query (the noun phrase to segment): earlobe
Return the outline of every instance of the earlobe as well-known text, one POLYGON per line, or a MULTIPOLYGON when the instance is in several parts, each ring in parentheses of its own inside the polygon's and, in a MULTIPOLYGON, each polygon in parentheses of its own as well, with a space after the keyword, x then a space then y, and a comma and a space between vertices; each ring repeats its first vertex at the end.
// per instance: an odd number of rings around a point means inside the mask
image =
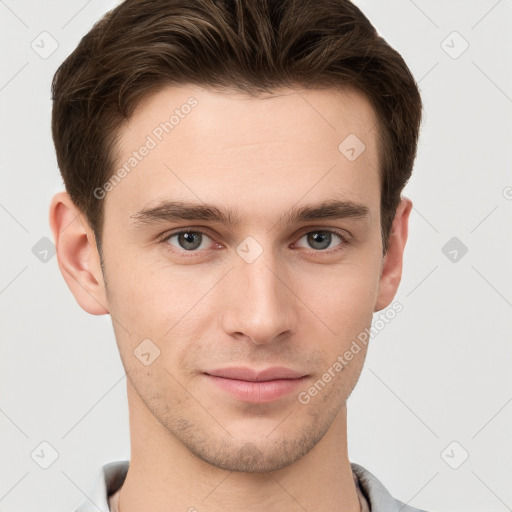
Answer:
POLYGON ((72 201, 69 195, 65 192, 59 192, 53 198, 50 205, 49 218, 51 228, 56 246, 58 263, 62 274, 67 284, 80 306, 89 313, 95 315, 100 315, 109 313, 108 305, 99 256, 94 235, 84 216, 72 201))
POLYGON ((388 251, 384 257, 376 304, 373 312, 377 312, 389 306, 396 294, 401 280, 403 264, 403 255, 408 235, 408 222, 410 213, 412 209, 412 201, 407 198, 403 197, 398 207, 392 225, 389 241, 388 251))

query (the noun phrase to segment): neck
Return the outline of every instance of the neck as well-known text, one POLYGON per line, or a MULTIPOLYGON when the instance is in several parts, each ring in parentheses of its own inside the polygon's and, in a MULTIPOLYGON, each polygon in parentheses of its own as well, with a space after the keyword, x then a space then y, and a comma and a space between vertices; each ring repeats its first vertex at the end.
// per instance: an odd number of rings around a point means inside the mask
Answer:
POLYGON ((119 512, 142 512, 148 510, 155 512, 195 511, 226 512, 245 510, 253 512, 312 510, 359 512, 360 508, 347 451, 346 406, 342 407, 324 436, 307 454, 288 466, 279 470, 265 473, 249 473, 228 471, 206 463, 194 455, 166 429, 149 412, 128 382, 128 396, 130 415, 131 455, 128 473, 119 494, 119 512))

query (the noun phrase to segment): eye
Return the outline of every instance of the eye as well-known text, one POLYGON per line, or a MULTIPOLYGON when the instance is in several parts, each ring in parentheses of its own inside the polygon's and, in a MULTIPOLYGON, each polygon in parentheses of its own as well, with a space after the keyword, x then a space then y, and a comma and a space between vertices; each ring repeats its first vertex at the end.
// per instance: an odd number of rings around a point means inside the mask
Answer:
MULTIPOLYGON (((160 241, 171 251, 179 253, 187 253, 191 254, 215 248, 215 243, 207 234, 201 231, 190 229, 181 229, 179 231, 168 233, 160 237, 160 241)), ((304 234, 294 246, 299 247, 312 248, 316 252, 332 253, 344 249, 349 242, 349 238, 339 233, 328 230, 315 230, 304 234), (303 245, 305 239, 306 246, 303 245)))
POLYGON ((310 248, 312 248, 318 251, 324 251, 327 249, 332 249, 336 250, 337 245, 339 249, 348 241, 340 234, 336 233, 332 231, 324 230, 318 230, 316 231, 312 231, 306 234, 302 237, 296 245, 300 247, 300 240, 306 239, 306 242, 310 248), (339 243, 331 246, 332 243, 337 241, 338 239, 339 243))
POLYGON ((206 246, 205 240, 210 238, 205 234, 199 231, 185 230, 166 235, 162 241, 181 251, 193 252, 199 249, 206 249, 205 244, 206 246))

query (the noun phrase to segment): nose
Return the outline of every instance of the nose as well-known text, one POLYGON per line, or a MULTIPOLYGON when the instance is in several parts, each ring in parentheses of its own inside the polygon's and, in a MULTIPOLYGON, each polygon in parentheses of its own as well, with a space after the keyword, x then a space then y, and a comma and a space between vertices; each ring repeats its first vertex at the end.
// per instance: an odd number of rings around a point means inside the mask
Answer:
POLYGON ((250 263, 240 260, 235 262, 235 267, 229 274, 228 282, 224 283, 223 299, 222 327, 227 334, 233 337, 248 338, 255 344, 268 344, 280 337, 283 338, 295 332, 297 327, 298 319, 297 307, 298 301, 291 289, 286 270, 281 266, 276 266, 274 258, 264 253, 255 261, 250 263))

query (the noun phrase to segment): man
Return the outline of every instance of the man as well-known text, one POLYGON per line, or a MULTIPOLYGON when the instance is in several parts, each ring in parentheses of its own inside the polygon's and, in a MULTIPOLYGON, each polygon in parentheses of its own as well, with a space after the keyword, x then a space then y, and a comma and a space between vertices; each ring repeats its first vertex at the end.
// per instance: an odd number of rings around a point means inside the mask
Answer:
POLYGON ((50 218, 61 271, 81 308, 94 315, 110 314, 127 380, 131 441, 131 460, 104 465, 95 489, 79 510, 150 511, 417 511, 393 498, 373 474, 348 459, 346 402, 362 371, 373 313, 391 305, 400 281, 412 202, 400 194, 412 171, 421 117, 421 102, 417 86, 404 61, 378 34, 360 10, 347 0, 217 1, 126 0, 97 23, 60 67, 54 78, 52 128, 59 166, 67 189, 52 200, 50 218))

